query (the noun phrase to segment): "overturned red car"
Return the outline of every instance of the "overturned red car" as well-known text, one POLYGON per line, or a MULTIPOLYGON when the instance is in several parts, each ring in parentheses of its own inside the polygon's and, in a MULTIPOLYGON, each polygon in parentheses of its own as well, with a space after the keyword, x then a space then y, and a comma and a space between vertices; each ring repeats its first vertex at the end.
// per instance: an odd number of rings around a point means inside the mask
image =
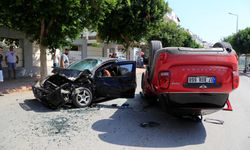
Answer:
POLYGON ((162 48, 162 45, 160 41, 151 41, 151 50, 149 56, 149 63, 146 70, 142 75, 142 93, 144 97, 151 101, 158 101, 164 110, 177 116, 201 116, 215 112, 224 108, 225 104, 231 107, 229 100, 228 100, 230 91, 231 92, 239 86, 239 78, 237 54, 229 43, 221 42, 217 43, 211 48, 201 48, 171 47, 162 48))

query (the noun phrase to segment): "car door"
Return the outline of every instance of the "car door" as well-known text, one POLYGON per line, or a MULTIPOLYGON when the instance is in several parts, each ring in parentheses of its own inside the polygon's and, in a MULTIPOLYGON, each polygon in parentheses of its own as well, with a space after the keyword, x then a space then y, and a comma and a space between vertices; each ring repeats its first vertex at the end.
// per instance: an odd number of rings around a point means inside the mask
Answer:
POLYGON ((125 98, 133 98, 136 88, 136 62, 134 61, 120 61, 122 62, 117 62, 117 76, 116 76, 120 85, 121 89, 120 93, 120 97, 125 98))
POLYGON ((106 64, 105 64, 95 71, 94 79, 95 87, 95 92, 97 97, 106 97, 115 98, 120 97, 120 93, 121 89, 119 81, 116 77, 112 76, 104 76, 103 74, 103 70, 108 70, 106 69, 111 67, 109 66, 113 66, 117 64, 114 62, 106 64))
POLYGON ((106 97, 119 98, 117 97, 125 98, 134 97, 135 90, 136 86, 135 69, 135 61, 125 61, 123 62, 114 62, 113 64, 109 64, 102 67, 97 70, 95 74, 95 78, 96 94, 100 97, 106 97), (111 76, 107 77, 100 74, 103 69, 107 69, 113 72, 111 76))

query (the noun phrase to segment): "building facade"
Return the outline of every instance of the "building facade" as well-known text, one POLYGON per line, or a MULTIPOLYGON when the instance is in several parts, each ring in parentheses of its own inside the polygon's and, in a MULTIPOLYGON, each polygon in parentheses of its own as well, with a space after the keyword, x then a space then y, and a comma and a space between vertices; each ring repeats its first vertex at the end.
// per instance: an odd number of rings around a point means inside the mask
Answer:
POLYGON ((178 25, 180 25, 180 20, 178 16, 173 12, 175 11, 173 11, 166 13, 163 17, 164 21, 172 21, 176 23, 178 25))
MULTIPOLYGON (((39 46, 36 44, 29 41, 25 36, 25 34, 20 32, 5 28, 0 28, 0 40, 1 38, 0 45, 3 47, 4 51, 4 55, 9 49, 9 45, 14 46, 14 50, 18 56, 19 57, 19 61, 17 65, 17 77, 31 76, 40 74, 39 73, 40 63, 40 53, 39 46), (13 41, 10 44, 9 41, 13 41)), ((4 77, 7 77, 7 67, 5 63, 5 61, 3 61, 3 69, 4 77)), ((49 55, 48 58, 50 57, 49 55)))

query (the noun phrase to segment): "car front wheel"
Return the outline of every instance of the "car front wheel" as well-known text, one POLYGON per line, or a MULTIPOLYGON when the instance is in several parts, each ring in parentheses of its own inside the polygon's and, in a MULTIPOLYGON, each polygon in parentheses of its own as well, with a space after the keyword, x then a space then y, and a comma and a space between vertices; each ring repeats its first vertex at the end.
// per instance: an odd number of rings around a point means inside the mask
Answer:
POLYGON ((74 94, 73 99, 72 103, 73 101, 74 106, 78 107, 79 108, 86 107, 90 105, 92 101, 93 98, 92 93, 88 88, 84 87, 79 87, 81 88, 76 88, 74 94))

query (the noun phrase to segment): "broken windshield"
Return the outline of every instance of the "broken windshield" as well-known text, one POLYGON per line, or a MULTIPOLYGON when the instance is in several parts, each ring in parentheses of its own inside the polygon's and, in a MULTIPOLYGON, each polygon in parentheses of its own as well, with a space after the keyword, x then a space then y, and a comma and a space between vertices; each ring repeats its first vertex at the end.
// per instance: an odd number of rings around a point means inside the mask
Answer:
POLYGON ((101 64, 101 60, 95 59, 84 59, 86 60, 79 61, 72 64, 68 67, 68 69, 79 70, 79 71, 83 71, 87 69, 91 71, 97 66, 100 64, 101 64))

